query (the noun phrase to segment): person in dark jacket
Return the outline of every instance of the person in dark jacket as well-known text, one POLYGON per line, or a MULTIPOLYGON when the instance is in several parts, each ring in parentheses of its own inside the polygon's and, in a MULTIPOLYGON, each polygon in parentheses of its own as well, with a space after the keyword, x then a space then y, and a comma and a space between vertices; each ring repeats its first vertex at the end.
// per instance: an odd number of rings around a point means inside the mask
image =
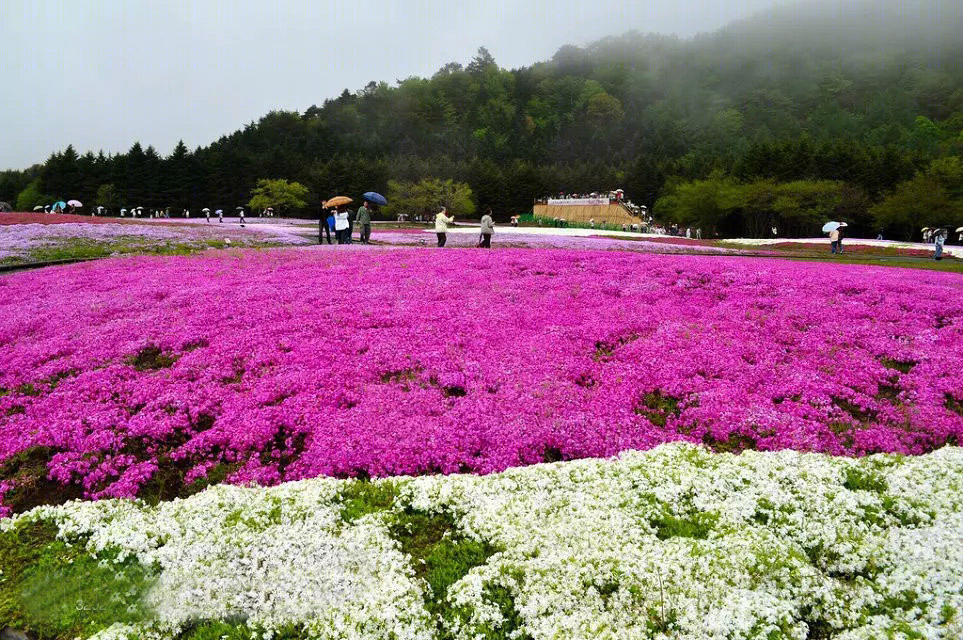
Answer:
POLYGON ((319 220, 319 244, 323 244, 322 235, 323 233, 326 237, 328 244, 332 244, 331 235, 331 231, 334 225, 334 210, 327 212, 323 212, 319 220))

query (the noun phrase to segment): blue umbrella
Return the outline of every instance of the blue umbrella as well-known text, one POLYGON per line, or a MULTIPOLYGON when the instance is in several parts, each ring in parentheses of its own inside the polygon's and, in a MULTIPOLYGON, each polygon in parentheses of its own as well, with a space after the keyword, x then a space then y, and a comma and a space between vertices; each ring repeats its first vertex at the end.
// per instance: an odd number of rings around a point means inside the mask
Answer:
POLYGON ((375 204, 380 205, 387 205, 387 201, 385 197, 376 192, 367 192, 363 194, 363 198, 368 201, 375 204))
POLYGON ((55 202, 51 207, 51 211, 55 211, 59 208, 61 211, 65 210, 67 205, 64 201, 57 201, 59 202, 55 202))

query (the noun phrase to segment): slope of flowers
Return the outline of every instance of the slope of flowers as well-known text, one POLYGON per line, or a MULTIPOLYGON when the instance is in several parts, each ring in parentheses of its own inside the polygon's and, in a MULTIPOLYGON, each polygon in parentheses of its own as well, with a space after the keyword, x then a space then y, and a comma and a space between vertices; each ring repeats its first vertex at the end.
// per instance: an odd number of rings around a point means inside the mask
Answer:
POLYGON ((9 533, 40 519, 56 523, 61 537, 108 563, 138 563, 155 574, 136 604, 143 615, 120 624, 104 619, 86 634, 99 640, 222 637, 267 637, 284 629, 298 629, 284 638, 528 638, 532 640, 597 638, 709 640, 930 638, 952 640, 963 635, 963 449, 949 448, 920 457, 878 456, 856 459, 784 451, 718 455, 690 445, 671 444, 646 452, 627 452, 616 460, 587 460, 523 468, 486 476, 454 475, 361 482, 318 478, 267 489, 219 486, 191 498, 150 508, 138 502, 106 501, 43 508, 0 524, 9 533), (446 514, 451 528, 427 550, 411 544, 431 533, 419 525, 399 527, 398 522, 425 523, 446 514), (218 621, 234 621, 216 634, 191 635, 191 630, 218 621), (362 489, 391 499, 357 505, 362 489))
POLYGON ((132 496, 145 485, 169 494, 206 475, 234 482, 272 483, 321 475, 380 475, 493 471, 550 460, 605 456, 679 439, 707 444, 716 450, 793 449, 841 454, 884 452, 922 453, 963 437, 963 277, 950 274, 742 258, 575 251, 435 251, 371 248, 367 251, 208 252, 202 256, 116 259, 0 277, 0 490, 7 505, 43 503, 45 476, 89 497, 132 496))

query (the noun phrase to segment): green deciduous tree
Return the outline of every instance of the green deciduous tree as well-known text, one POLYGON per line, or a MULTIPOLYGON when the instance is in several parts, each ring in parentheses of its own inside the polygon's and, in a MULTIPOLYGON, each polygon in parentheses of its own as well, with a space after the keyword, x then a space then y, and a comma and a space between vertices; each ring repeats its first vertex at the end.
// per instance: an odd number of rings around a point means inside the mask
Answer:
POLYGON ((53 201, 53 197, 41 193, 40 188, 40 179, 35 179, 28 184, 18 195, 15 205, 16 211, 31 211, 33 207, 51 204, 53 201))
POLYGON ((282 209, 297 209, 302 208, 306 205, 307 187, 297 182, 292 182, 282 179, 262 179, 257 181, 257 187, 251 191, 251 198, 247 205, 253 210, 259 210, 273 207, 277 215, 281 215, 282 209))
POLYGON ((870 210, 877 225, 888 233, 908 240, 918 236, 922 227, 948 225, 955 227, 963 224, 963 163, 960 158, 951 157, 936 160, 924 171, 919 173, 913 178, 899 184, 891 194, 870 210))
POLYGON ((410 216, 435 214, 440 206, 445 206, 451 215, 470 216, 475 213, 475 205, 472 199, 472 190, 467 184, 450 180, 444 180, 433 178, 427 178, 416 182, 388 181, 388 205, 384 211, 389 215, 405 214, 410 216))

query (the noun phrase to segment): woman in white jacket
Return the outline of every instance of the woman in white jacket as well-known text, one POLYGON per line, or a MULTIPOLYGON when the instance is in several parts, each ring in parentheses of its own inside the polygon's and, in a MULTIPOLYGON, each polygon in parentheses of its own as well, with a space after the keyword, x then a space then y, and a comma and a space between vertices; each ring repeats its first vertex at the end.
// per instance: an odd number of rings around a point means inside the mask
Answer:
POLYGON ((343 205, 338 207, 334 215, 336 236, 338 244, 347 244, 349 237, 349 215, 344 206, 343 205))
POLYGON ((446 245, 448 225, 454 223, 454 216, 447 216, 447 211, 445 207, 441 207, 441 210, 436 214, 435 223, 435 230, 437 237, 437 247, 443 247, 446 245))

